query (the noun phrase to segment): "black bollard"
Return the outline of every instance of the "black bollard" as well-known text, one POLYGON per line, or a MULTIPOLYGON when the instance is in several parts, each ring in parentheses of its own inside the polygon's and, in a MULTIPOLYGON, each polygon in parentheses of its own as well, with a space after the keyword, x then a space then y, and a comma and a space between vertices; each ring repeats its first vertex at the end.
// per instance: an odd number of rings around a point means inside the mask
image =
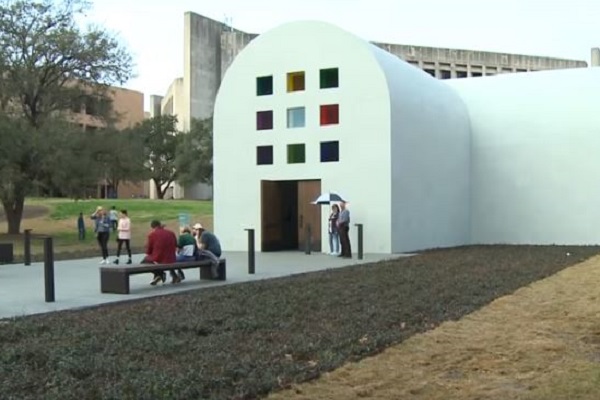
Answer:
POLYGON ((358 244, 357 242, 358 254, 358 260, 363 259, 363 224, 354 224, 357 228, 358 244))
POLYGON ((24 265, 28 266, 31 265, 31 229, 25 229, 24 238, 24 265))
POLYGON ((251 274, 255 274, 255 248, 254 229, 245 229, 248 233, 248 273, 251 274))
POLYGON ((45 302, 55 302, 54 270, 54 263, 53 244, 51 236, 44 238, 44 268, 45 290, 45 302))
POLYGON ((305 254, 310 255, 311 253, 311 246, 312 242, 311 233, 312 235, 311 229, 311 225, 309 224, 307 224, 305 239, 305 254))

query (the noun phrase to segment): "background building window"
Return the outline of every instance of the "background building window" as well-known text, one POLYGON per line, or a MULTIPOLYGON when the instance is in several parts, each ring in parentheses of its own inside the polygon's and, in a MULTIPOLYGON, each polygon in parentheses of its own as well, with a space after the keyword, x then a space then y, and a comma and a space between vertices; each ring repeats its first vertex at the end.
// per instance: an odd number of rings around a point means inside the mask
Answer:
POLYGON ((320 147, 320 154, 321 162, 335 162, 339 161, 339 141, 330 141, 328 142, 321 142, 320 147))
POLYGON ((271 76, 266 76, 262 77, 258 77, 257 80, 257 96, 272 95, 273 93, 273 77, 271 76))
POLYGON ((258 146, 257 149, 257 165, 269 165, 273 164, 273 146, 258 146))
POLYGON ((296 128, 305 127, 305 107, 298 107, 294 108, 289 108, 287 111, 287 128, 296 128))
POLYGON ((108 116, 109 113, 112 106, 111 101, 107 98, 98 97, 92 96, 86 96, 84 102, 85 110, 85 114, 92 116, 108 116))
POLYGON ((328 69, 320 69, 320 89, 331 88, 335 88, 339 87, 339 79, 338 68, 332 68, 328 69))
POLYGON ((287 73, 287 92, 301 91, 305 90, 305 74, 303 70, 298 72, 287 73))
POLYGON ((329 105, 321 105, 320 110, 320 126, 327 125, 339 124, 339 104, 331 104, 329 105))
POLYGON ((257 112, 257 130, 268 130, 273 129, 273 111, 261 111, 257 112))
POLYGON ((305 163, 305 144, 289 144, 287 147, 287 162, 290 164, 301 163, 305 163))

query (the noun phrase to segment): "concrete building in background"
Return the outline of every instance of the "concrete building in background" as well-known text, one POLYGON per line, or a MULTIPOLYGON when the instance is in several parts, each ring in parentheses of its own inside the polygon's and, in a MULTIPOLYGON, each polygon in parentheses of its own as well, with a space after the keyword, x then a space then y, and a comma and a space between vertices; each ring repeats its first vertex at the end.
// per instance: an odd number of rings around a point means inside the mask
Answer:
POLYGON ((364 251, 378 253, 410 252, 430 248, 472 244, 535 244, 596 245, 600 242, 600 187, 597 183, 600 175, 600 112, 600 68, 581 68, 488 76, 475 79, 440 80, 374 45, 329 24, 318 22, 295 22, 278 27, 258 37, 239 54, 224 77, 217 98, 214 115, 214 229, 229 250, 242 251, 248 246, 245 229, 254 228, 259 251, 302 249, 308 236, 313 240, 313 249, 327 251, 328 208, 310 203, 322 193, 335 192, 350 201, 352 242, 356 244, 355 222, 364 225, 364 251))
MULTIPOLYGON (((212 117, 216 95, 227 70, 239 53, 258 35, 237 30, 223 23, 192 12, 186 12, 184 16, 184 76, 175 80, 164 96, 151 96, 151 115, 157 115, 161 113, 178 115, 181 131, 189 130, 191 118, 203 119, 212 117)), ((545 57, 464 50, 381 43, 372 43, 378 47, 397 56, 401 59, 439 79, 447 79, 489 76, 500 74, 587 67, 587 63, 584 61, 545 57)), ((177 198, 212 198, 212 189, 206 185, 195 185, 190 188, 183 188, 173 184, 173 196, 177 198)))

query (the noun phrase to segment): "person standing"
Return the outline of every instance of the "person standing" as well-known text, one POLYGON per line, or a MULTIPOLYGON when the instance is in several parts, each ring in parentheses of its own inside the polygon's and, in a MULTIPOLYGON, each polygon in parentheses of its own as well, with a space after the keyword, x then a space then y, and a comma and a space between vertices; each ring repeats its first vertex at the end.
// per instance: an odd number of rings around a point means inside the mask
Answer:
POLYGON ((330 255, 340 255, 340 239, 337 225, 337 221, 339 216, 340 210, 338 204, 333 204, 331 208, 331 212, 329 218, 329 227, 328 225, 329 239, 330 255))
POLYGON ((108 264, 108 244, 110 233, 110 221, 105 210, 100 206, 98 206, 95 212, 90 216, 95 222, 94 232, 95 232, 99 246, 101 250, 102 260, 99 264, 108 264))
POLYGON ((119 218, 118 213, 115 206, 112 206, 111 211, 110 209, 109 215, 111 226, 113 232, 117 230, 118 226, 118 222, 119 218))
POLYGON ((207 258, 212 262, 211 268, 212 278, 218 278, 218 271, 219 259, 222 253, 220 242, 214 234, 204 229, 200 223, 196 223, 193 227, 193 236, 195 237, 197 246, 197 258, 200 259, 207 258))
POLYGON ((339 235, 341 247, 341 253, 338 257, 348 258, 352 258, 351 249, 351 245, 349 237, 350 213, 346 206, 346 202, 340 202, 340 208, 341 210, 338 217, 337 224, 339 235))
POLYGON ((80 212, 77 222, 78 230, 78 237, 80 241, 83 240, 85 240, 86 232, 84 219, 83 214, 84 213, 80 212))
MULTIPOLYGON (((167 229, 157 220, 151 221, 151 232, 149 233, 146 245, 146 254, 142 262, 146 264, 172 264, 176 262, 177 238, 174 232, 167 229)), ((153 286, 160 282, 165 283, 166 279, 166 274, 162 271, 156 270, 151 272, 155 275, 151 283, 153 286)), ((181 281, 176 275, 174 270, 170 270, 172 279, 172 283, 177 283, 181 281)))
POLYGON ((120 217, 118 221, 117 230, 117 250, 116 259, 114 260, 114 264, 119 264, 119 259, 123 244, 125 244, 128 256, 127 264, 132 264, 132 257, 130 244, 131 236, 131 222, 128 216, 127 210, 121 210, 120 217))

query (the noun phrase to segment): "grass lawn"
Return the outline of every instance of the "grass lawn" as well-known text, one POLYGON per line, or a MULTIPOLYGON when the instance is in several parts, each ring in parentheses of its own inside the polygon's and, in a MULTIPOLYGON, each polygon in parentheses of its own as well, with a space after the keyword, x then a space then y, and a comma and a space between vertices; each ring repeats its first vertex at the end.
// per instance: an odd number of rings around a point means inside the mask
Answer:
MULTIPOLYGON (((85 256, 94 256, 99 254, 98 246, 93 233, 93 221, 88 217, 99 204, 109 210, 114 205, 118 210, 127 209, 132 222, 132 246, 138 251, 142 251, 149 228, 149 222, 153 219, 158 219, 167 225, 167 227, 177 232, 179 226, 178 217, 180 213, 189 214, 192 222, 202 222, 208 229, 212 229, 212 202, 206 201, 182 200, 115 199, 106 200, 102 199, 75 201, 67 199, 28 199, 26 203, 25 218, 22 222, 22 230, 31 228, 34 236, 51 235, 54 239, 54 245, 57 259, 74 258, 85 256), (80 212, 84 213, 87 234, 84 241, 78 241, 77 219, 80 212)), ((21 259, 23 252, 22 235, 6 235, 7 225, 2 215, 0 215, 0 242, 11 242, 15 245, 14 250, 17 260, 21 259)), ((43 256, 42 240, 32 240, 32 249, 34 259, 41 260, 43 256)), ((116 250, 116 234, 111 234, 109 249, 112 256, 116 250)))
MULTIPOLYGON (((414 257, 270 280, 218 287, 181 294, 75 311, 62 312, 0 321, 0 383, 7 398, 30 399, 253 399, 286 388, 295 383, 314 379, 345 364, 373 355, 423 332, 432 331, 445 321, 457 320, 498 298, 599 253, 600 247, 548 246, 474 246, 424 252, 414 257)), ((398 359, 386 369, 412 371, 420 365, 398 359)), ((313 399, 338 398, 369 398, 369 391, 363 391, 361 395, 303 397, 313 399)), ((430 342, 434 356, 423 361, 435 366, 443 354, 434 352, 435 342, 430 342)), ((473 350, 468 347, 454 362, 469 362, 473 350)), ((431 399, 426 393, 417 390, 406 397, 379 397, 431 399)), ((289 399, 303 389, 275 394, 275 398, 289 399)), ((502 355, 516 363, 525 356, 521 353, 502 355)), ((438 372, 443 377, 451 377, 454 372, 450 368, 438 372)), ((416 380, 439 379, 434 376, 416 376, 416 380)), ((467 335, 462 337, 468 346, 472 339, 467 335)), ((372 372, 370 380, 379 376, 372 372)), ((474 330, 473 341, 479 336, 474 330)))

